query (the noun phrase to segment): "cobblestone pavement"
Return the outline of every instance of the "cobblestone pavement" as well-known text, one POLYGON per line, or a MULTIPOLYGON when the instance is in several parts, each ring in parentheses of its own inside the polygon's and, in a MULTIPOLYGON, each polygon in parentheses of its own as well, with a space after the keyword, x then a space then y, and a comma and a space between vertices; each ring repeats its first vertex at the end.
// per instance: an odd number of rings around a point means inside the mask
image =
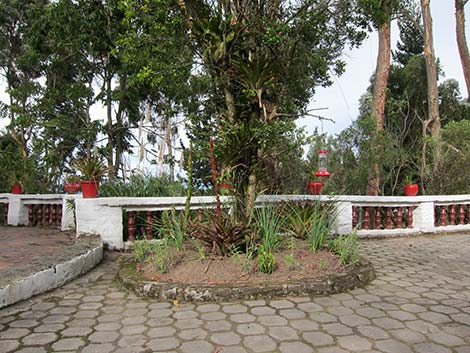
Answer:
POLYGON ((113 280, 116 269, 115 256, 108 255, 104 263, 90 273, 60 289, 0 311, 0 352, 40 353, 45 352, 124 353, 151 352, 205 353, 272 352, 292 353, 393 352, 421 352, 425 353, 470 352, 470 235, 450 235, 441 237, 398 238, 387 240, 363 241, 363 251, 375 264, 378 279, 365 289, 358 289, 342 294, 314 298, 296 297, 267 301, 263 300, 210 304, 174 304, 138 298, 120 288, 113 280))

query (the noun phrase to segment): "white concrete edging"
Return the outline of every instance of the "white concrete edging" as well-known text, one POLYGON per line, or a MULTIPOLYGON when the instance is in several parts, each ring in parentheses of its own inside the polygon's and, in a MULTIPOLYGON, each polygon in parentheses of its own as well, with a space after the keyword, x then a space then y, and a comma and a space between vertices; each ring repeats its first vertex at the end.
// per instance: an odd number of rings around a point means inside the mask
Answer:
POLYGON ((101 262, 103 255, 103 245, 100 244, 86 253, 75 257, 68 261, 56 265, 52 268, 40 271, 18 281, 10 284, 0 289, 0 308, 13 304, 19 301, 27 299, 35 295, 57 288, 87 272, 93 268, 101 262))

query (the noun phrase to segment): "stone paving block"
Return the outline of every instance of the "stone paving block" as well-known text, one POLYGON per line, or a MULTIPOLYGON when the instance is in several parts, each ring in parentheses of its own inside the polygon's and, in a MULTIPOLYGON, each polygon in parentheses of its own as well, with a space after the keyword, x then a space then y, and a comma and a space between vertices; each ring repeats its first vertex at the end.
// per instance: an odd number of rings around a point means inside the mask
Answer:
POLYGON ((199 315, 196 311, 190 310, 185 311, 175 312, 172 316, 173 318, 177 320, 180 319, 184 319, 195 318, 199 315))
POLYGON ((256 320, 256 316, 246 313, 242 313, 244 314, 233 314, 229 316, 229 320, 235 323, 247 323, 252 322, 256 320))
POLYGON ((148 327, 159 327, 164 326, 171 325, 175 320, 171 318, 151 318, 146 321, 145 324, 148 327))
POLYGON ((311 331, 318 330, 319 326, 319 324, 310 320, 306 319, 300 319, 298 320, 291 320, 289 321, 289 325, 298 331, 311 331))
POLYGON ((77 351, 84 346, 85 342, 80 338, 63 338, 53 344, 52 345, 52 349, 56 350, 70 350, 77 351))
POLYGON ((266 329, 262 326, 256 323, 248 323, 246 324, 241 324, 236 327, 236 332, 237 332, 242 335, 246 336, 251 335, 258 335, 266 333, 266 329))
POLYGON ((313 331, 314 332, 306 332, 302 333, 302 336, 306 342, 310 343, 312 346, 316 347, 325 346, 333 344, 334 340, 333 337, 327 334, 326 333, 313 331))
POLYGON ((288 320, 282 317, 274 315, 268 315, 264 316, 260 316, 256 319, 261 325, 270 327, 273 326, 283 326, 287 325, 288 321, 288 320))
POLYGON ((207 331, 213 332, 228 331, 232 329, 232 324, 229 322, 225 320, 220 320, 218 321, 212 321, 206 322, 204 326, 207 331))
POLYGON ((178 335, 181 339, 186 340, 192 340, 190 341, 197 340, 201 340, 205 339, 208 335, 208 332, 200 328, 196 328, 198 329, 193 329, 183 330, 178 333, 178 335))
POLYGON ((231 345, 236 345, 240 343, 241 339, 241 338, 238 334, 231 332, 219 332, 211 335, 210 338, 211 341, 218 345, 226 346, 231 345))
POLYGON ((295 304, 291 301, 287 300, 271 300, 268 305, 276 309, 283 309, 294 308, 295 304))
POLYGON ((382 341, 379 341, 375 342, 376 348, 385 353, 413 353, 411 349, 408 346, 401 342, 394 340, 386 340, 382 341))
POLYGON ((226 313, 231 314, 244 313, 248 311, 248 307, 244 305, 236 304, 232 305, 223 305, 222 307, 222 311, 226 313))
POLYGON ((329 334, 333 336, 341 336, 354 334, 352 328, 339 323, 331 323, 329 324, 324 324, 321 326, 324 331, 329 334))
POLYGON ((16 351, 15 353, 46 353, 46 351, 44 348, 40 347, 27 347, 16 351))
POLYGON ((130 336, 124 336, 120 338, 117 342, 118 347, 128 347, 126 348, 132 347, 132 351, 135 347, 140 347, 145 345, 149 339, 143 335, 134 335, 130 336))
POLYGON ((306 317, 307 315, 306 313, 297 309, 281 309, 278 314, 288 319, 302 319, 306 317))
POLYGON ((91 334, 88 338, 89 341, 95 343, 108 343, 116 341, 119 337, 119 334, 116 332, 112 332, 105 331, 101 332, 95 332, 91 334))
POLYGON ((433 341, 446 347, 451 347, 464 345, 466 343, 462 339, 456 336, 443 332, 434 332, 428 335, 428 337, 433 341))
POLYGON ((275 350, 277 346, 274 340, 270 337, 266 335, 255 335, 251 336, 248 336, 243 339, 243 345, 247 348, 254 352, 258 353, 265 352, 271 352, 275 350))
POLYGON ((87 346, 83 349, 82 348, 81 353, 108 353, 112 352, 115 348, 114 345, 107 343, 103 344, 91 344, 87 346))
POLYGON ((370 323, 372 322, 368 319, 354 314, 352 315, 344 315, 339 317, 339 321, 343 324, 351 327, 364 326, 372 324, 370 323))
POLYGON ((391 336, 385 330, 378 327, 372 326, 360 326, 356 328, 358 332, 365 337, 369 338, 373 340, 377 340, 389 338, 391 336))
POLYGON ((426 341, 426 337, 421 333, 410 329, 406 329, 389 330, 388 332, 394 337, 406 343, 412 344, 426 341))
POLYGON ((148 342, 146 346, 146 347, 152 349, 150 350, 158 352, 170 350, 177 348, 180 344, 180 341, 175 338, 171 337, 166 337, 168 338, 163 338, 153 339, 148 342))
POLYGON ((220 310, 220 305, 216 304, 201 304, 203 305, 198 305, 196 308, 197 311, 201 313, 212 312, 216 312, 220 310))
POLYGON ((56 332, 64 329, 66 325, 62 324, 44 324, 42 325, 37 326, 34 328, 34 332, 56 332))
POLYGON ((296 330, 293 329, 288 327, 270 327, 267 332, 269 335, 277 341, 283 341, 294 340, 298 339, 299 336, 296 330))
MULTIPOLYGON (((179 348, 182 353, 192 353, 196 352, 201 353, 213 353, 214 351, 214 346, 211 344, 207 342, 200 340, 195 340, 197 341, 187 342, 183 343, 179 348)), ((225 349, 223 349, 223 352, 225 352, 225 349)))
POLYGON ((6 331, 0 332, 0 339, 18 339, 25 336, 31 332, 27 329, 21 328, 12 328, 8 329, 6 331))
POLYGON ((11 352, 13 351, 19 347, 20 343, 18 340, 0 340, 0 353, 6 353, 11 352))
POLYGON ((428 342, 423 342, 425 343, 419 343, 414 345, 413 348, 415 352, 420 353, 451 353, 451 350, 441 345, 436 344, 428 342))
POLYGON ((43 346, 53 342, 57 340, 58 336, 54 333, 32 333, 25 337, 21 340, 24 346, 25 345, 39 345, 43 346))
POLYGON ((313 353, 314 351, 311 347, 301 342, 284 342, 282 343, 281 343, 279 348, 279 352, 284 353, 313 353))
POLYGON ((225 313, 221 312, 208 312, 210 313, 206 313, 200 314, 200 318, 205 321, 222 320, 226 318, 227 316, 225 313))
POLYGON ((170 326, 165 326, 167 327, 162 327, 149 329, 146 335, 151 338, 168 337, 172 336, 176 333, 176 329, 170 326))
POLYGON ((346 336, 338 337, 338 342, 341 347, 351 352, 355 352, 369 350, 371 349, 372 345, 370 341, 360 336, 354 335, 349 335, 351 336, 346 336))

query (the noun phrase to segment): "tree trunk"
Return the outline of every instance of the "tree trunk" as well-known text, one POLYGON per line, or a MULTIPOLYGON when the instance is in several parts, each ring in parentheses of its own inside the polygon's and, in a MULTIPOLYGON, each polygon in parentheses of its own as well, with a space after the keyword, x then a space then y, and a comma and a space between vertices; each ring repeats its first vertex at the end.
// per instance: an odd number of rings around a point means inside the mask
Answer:
POLYGON ((384 128, 384 118, 386 99, 386 93, 388 80, 390 69, 391 43, 390 33, 391 33, 390 21, 387 21, 379 27, 378 33, 379 35, 379 45, 376 70, 373 91, 372 114, 376 121, 375 142, 376 142, 373 147, 373 154, 374 161, 368 177, 368 186, 367 195, 377 196, 379 194, 380 186, 380 171, 378 157, 379 152, 381 149, 379 136, 384 128))
POLYGON ((425 40, 424 52, 426 64, 426 68, 428 88, 428 120, 431 125, 431 136, 433 137, 435 146, 433 152, 433 168, 435 172, 441 163, 441 123, 439 113, 439 107, 437 77, 437 69, 433 44, 432 19, 430 11, 430 0, 421 0, 421 4, 424 28, 424 42, 425 40))
POLYGON ((168 117, 166 119, 166 127, 165 142, 167 146, 168 150, 167 159, 169 166, 169 180, 170 182, 174 182, 174 168, 173 153, 172 146, 171 119, 172 118, 168 117))
POLYGON ((469 51, 466 40, 465 29, 465 22, 464 7, 468 0, 455 0, 456 31, 457 43, 466 84, 467 92, 467 100, 470 100, 470 56, 469 51))
POLYGON ((107 122, 107 135, 108 141, 106 157, 107 159, 109 171, 108 174, 111 179, 115 173, 113 161, 113 144, 114 136, 113 132, 112 115, 112 80, 108 73, 105 78, 106 80, 105 84, 106 96, 106 100, 107 122))

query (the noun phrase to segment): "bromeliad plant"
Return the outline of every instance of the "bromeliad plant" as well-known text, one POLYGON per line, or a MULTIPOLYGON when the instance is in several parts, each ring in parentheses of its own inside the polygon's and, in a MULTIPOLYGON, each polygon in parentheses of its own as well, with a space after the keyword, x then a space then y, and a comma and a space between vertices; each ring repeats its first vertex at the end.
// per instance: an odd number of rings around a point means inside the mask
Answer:
POLYGON ((95 157, 78 159, 74 165, 76 169, 80 172, 82 176, 82 180, 89 181, 100 181, 103 176, 109 171, 102 159, 96 156, 95 157))

